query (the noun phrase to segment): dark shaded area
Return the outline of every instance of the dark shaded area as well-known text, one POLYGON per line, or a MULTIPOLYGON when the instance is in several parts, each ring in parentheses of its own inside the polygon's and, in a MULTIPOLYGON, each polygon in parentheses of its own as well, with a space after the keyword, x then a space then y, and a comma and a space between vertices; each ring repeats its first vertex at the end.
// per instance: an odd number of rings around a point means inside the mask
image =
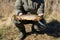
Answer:
POLYGON ((50 36, 56 37, 56 38, 60 37, 60 22, 56 21, 58 20, 54 20, 49 23, 47 23, 47 28, 46 29, 41 31, 36 31, 34 28, 32 32, 26 33, 26 34, 22 39, 22 40, 26 38, 28 36, 32 34, 38 34, 36 35, 40 34, 44 34, 45 33, 50 36))
POLYGON ((1 19, 5 16, 0 15, 0 19, 1 19))
POLYGON ((60 22, 56 21, 58 20, 54 20, 47 24, 48 26, 46 30, 46 33, 49 35, 56 37, 60 37, 60 22))

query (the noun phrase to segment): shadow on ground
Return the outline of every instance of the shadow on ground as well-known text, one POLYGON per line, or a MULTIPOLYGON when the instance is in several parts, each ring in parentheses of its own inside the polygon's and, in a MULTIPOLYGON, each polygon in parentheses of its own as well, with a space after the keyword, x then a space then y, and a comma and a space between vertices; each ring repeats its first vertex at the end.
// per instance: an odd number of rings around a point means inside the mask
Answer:
POLYGON ((56 37, 56 38, 60 37, 60 22, 56 21, 58 20, 54 20, 49 23, 47 23, 47 29, 42 31, 37 31, 35 30, 26 34, 23 38, 23 39, 32 34, 45 34, 45 33, 50 36, 56 37))
POLYGON ((46 30, 46 33, 49 35, 56 37, 60 37, 60 22, 56 21, 58 20, 54 20, 47 24, 48 26, 46 30))

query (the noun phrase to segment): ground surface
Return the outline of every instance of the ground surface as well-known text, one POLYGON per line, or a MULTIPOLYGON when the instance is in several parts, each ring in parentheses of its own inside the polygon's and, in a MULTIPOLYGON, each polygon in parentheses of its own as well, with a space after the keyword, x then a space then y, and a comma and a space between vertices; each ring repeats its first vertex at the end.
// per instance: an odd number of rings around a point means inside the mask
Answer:
MULTIPOLYGON (((15 3, 15 0, 0 0, 0 40, 19 40, 19 35, 20 35, 18 28, 11 22, 11 17, 13 14, 12 14, 12 10, 14 9, 14 3, 15 3)), ((30 31, 29 35, 27 35, 27 37, 24 40, 60 40, 60 37, 59 37, 60 36, 60 14, 56 12, 55 12, 56 10, 55 9, 56 7, 53 10, 55 10, 55 11, 52 12, 51 14, 48 14, 48 16, 45 16, 46 21, 48 26, 48 29, 47 29, 48 31, 45 32, 44 30, 43 33, 41 32, 41 33, 37 33, 35 32, 35 33, 32 32, 31 34, 31 30, 29 30, 31 27, 30 27, 31 25, 29 24, 26 25, 26 29, 27 31, 30 31), (49 30, 48 29, 49 29, 49 30)), ((51 2, 51 0, 49 1, 48 2, 51 2)), ((59 1, 57 0, 56 2, 59 1)), ((49 4, 50 5, 49 8, 51 5, 49 4)), ((59 7, 57 9, 59 9, 59 7)), ((47 3, 47 2, 46 2, 47 3)), ((54 5, 53 6, 54 6, 54 5)), ((55 6, 56 6, 56 5, 55 6)))

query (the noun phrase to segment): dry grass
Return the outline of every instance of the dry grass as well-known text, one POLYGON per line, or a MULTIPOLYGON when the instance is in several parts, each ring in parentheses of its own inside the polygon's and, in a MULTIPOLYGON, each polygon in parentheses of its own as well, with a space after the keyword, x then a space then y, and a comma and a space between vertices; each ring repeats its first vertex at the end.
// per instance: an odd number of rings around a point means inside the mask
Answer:
MULTIPOLYGON (((14 10, 14 6, 15 0, 0 0, 0 40, 19 40, 19 34, 20 34, 18 30, 11 21, 10 16, 11 18, 12 12, 14 10)), ((60 22, 60 3, 57 2, 60 0, 45 0, 45 13, 48 13, 44 16, 47 18, 45 18, 47 23, 51 22, 53 20, 58 20, 56 21, 60 22), (53 4, 50 3, 53 2, 53 4)), ((46 34, 41 34, 35 35, 37 34, 32 34, 28 36, 28 38, 27 36, 25 40, 60 40, 60 38, 56 38, 52 36, 50 36, 46 34)), ((28 29, 28 28, 27 27, 27 29, 28 29)))

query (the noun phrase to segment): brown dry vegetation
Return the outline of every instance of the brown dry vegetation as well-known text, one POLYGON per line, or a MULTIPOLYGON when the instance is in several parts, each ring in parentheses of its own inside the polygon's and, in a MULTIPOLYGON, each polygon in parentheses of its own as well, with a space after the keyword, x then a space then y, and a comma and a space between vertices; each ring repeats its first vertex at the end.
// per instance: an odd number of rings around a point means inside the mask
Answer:
MULTIPOLYGON (((13 9, 14 11, 14 6, 15 0, 0 0, 0 40, 19 40, 19 35, 20 35, 19 31, 14 25, 11 21, 10 19, 12 14, 13 9)), ((53 30, 53 27, 55 32, 58 28, 58 31, 60 31, 59 28, 60 30, 60 22, 59 24, 60 20, 60 0, 45 0, 45 16, 44 16, 46 20, 46 21, 50 28, 51 27, 53 30), (53 21, 54 20, 56 21, 53 21), (52 21, 52 22, 51 23, 51 21, 52 21), (54 26, 55 26, 55 27, 54 28, 54 26)), ((25 40, 60 40, 60 38, 57 38, 53 36, 51 36, 45 33, 46 34, 41 34, 35 35, 37 34, 32 34, 28 36, 27 36, 25 40)), ((27 31, 29 28, 30 27, 27 27, 27 31)), ((29 26, 31 25, 26 25, 29 26)))

